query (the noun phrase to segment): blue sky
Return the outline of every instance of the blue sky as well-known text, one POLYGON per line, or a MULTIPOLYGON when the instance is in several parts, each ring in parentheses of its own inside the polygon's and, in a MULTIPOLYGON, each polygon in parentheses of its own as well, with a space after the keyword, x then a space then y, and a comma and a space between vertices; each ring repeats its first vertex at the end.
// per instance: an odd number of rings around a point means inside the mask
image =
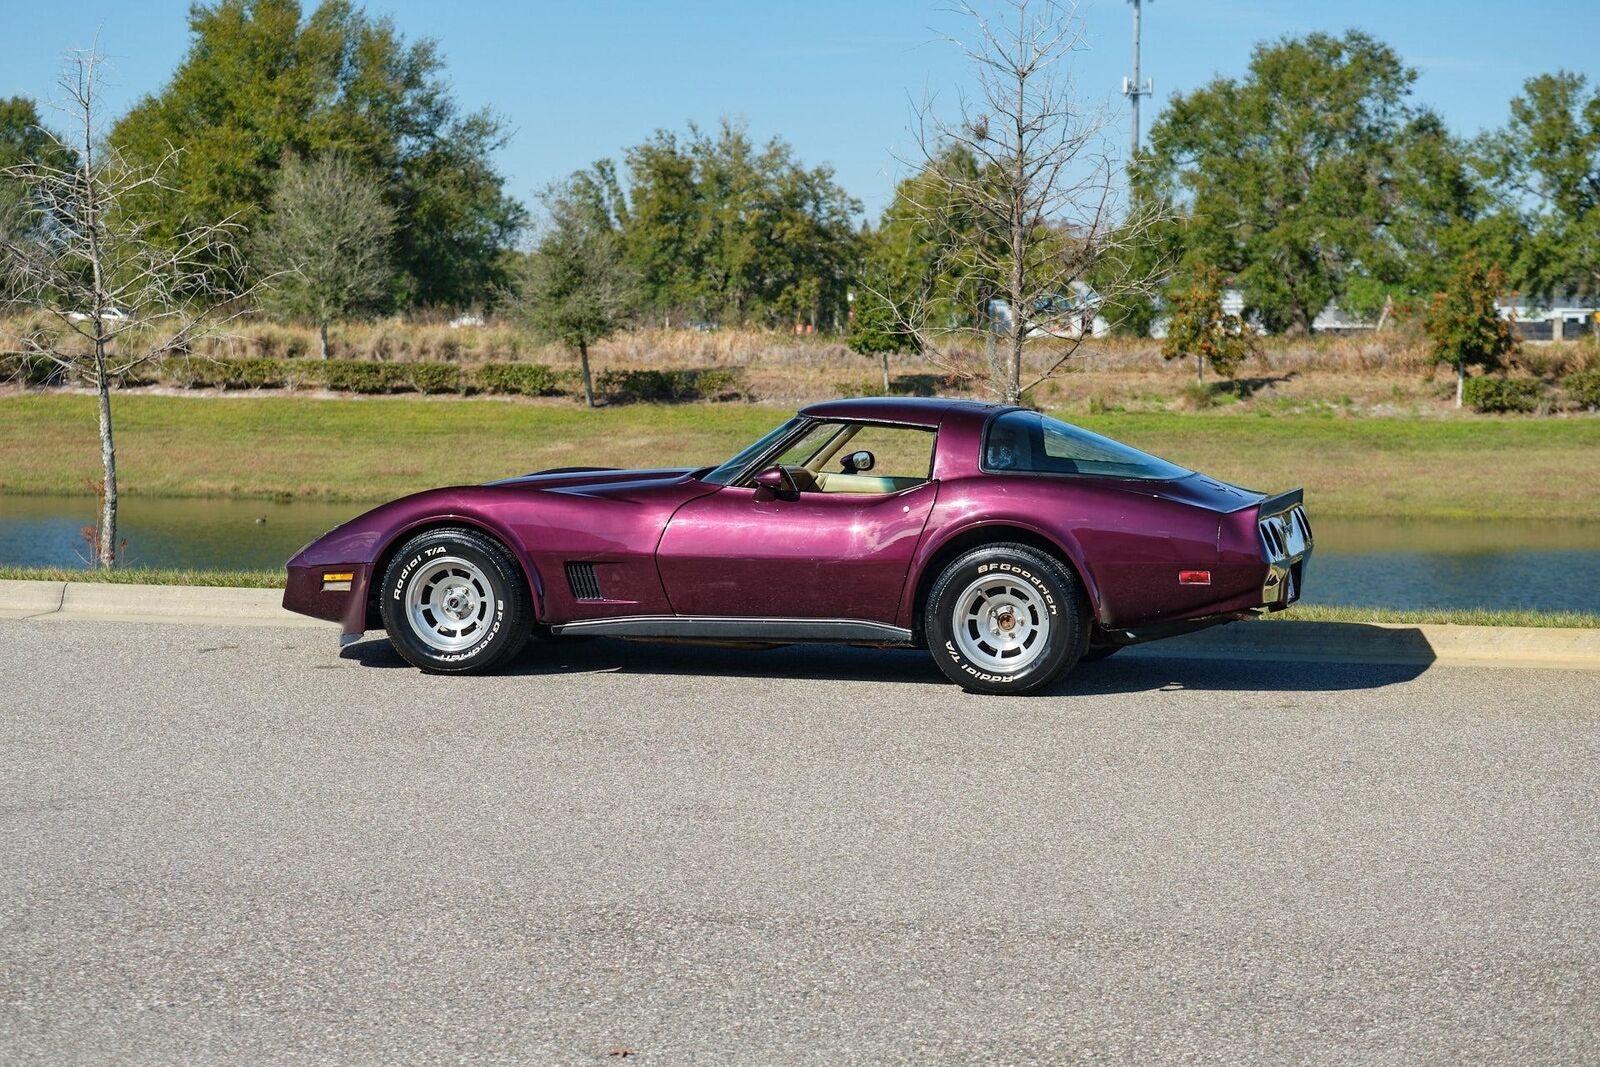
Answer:
MULTIPOLYGON (((545 183, 665 128, 741 115, 758 138, 782 134, 808 163, 831 162, 843 184, 874 213, 885 203, 907 147, 910 105, 931 91, 951 100, 964 72, 942 33, 961 27, 940 0, 718 0, 584 0, 490 3, 477 0, 372 0, 368 12, 392 15, 405 34, 438 39, 459 101, 469 107, 492 106, 515 131, 500 160, 513 194, 526 198, 545 183)), ((1338 4, 1256 0, 1146 0, 1143 71, 1156 80, 1156 96, 1145 104, 1145 126, 1171 94, 1244 69, 1254 42, 1284 34, 1361 28, 1392 44, 1420 74, 1416 97, 1440 111, 1455 130, 1468 134, 1503 122, 1508 101, 1527 77, 1562 67, 1600 78, 1600 2, 1573 0, 1514 6, 1470 0, 1347 0, 1338 4)), ((0 71, 0 94, 48 97, 64 51, 99 41, 113 63, 106 99, 115 112, 161 86, 187 48, 186 0, 73 0, 69 3, 3 0, 10 39, 0 71)), ((1125 0, 1096 0, 1081 7, 1090 45, 1076 69, 1084 98, 1104 100, 1125 125, 1128 113, 1117 91, 1129 65, 1130 9, 1125 0)))

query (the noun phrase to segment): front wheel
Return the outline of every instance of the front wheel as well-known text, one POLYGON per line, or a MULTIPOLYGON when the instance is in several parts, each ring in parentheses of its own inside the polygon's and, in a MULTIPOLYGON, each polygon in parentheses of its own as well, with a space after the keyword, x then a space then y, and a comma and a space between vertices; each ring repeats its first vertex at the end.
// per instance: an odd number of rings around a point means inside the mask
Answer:
POLYGON ((1023 694, 1044 688, 1073 666, 1086 651, 1089 609, 1077 577, 1063 563, 1031 546, 1009 543, 980 547, 951 562, 940 574, 929 593, 924 621, 929 647, 944 674, 968 691, 989 694, 1023 694))
POLYGON ((500 543, 472 529, 450 528, 424 532, 407 541, 388 564, 380 593, 382 618, 393 647, 412 665, 433 673, 476 673, 490 670, 518 653, 529 635, 530 609, 527 587, 514 560, 500 543))

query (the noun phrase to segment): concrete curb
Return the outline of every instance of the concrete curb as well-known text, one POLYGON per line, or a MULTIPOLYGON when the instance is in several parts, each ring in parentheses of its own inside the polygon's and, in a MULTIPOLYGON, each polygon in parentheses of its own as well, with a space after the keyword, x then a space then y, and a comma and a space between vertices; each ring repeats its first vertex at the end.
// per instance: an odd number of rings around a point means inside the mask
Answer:
POLYGON ((1289 621, 1272 620, 1224 626, 1135 647, 1138 654, 1155 657, 1242 658, 1311 662, 1358 662, 1600 670, 1600 629, 1465 626, 1461 625, 1289 621))
MULTIPOLYGON (((1162 658, 1242 659, 1460 665, 1600 670, 1600 630, 1371 623, 1271 621, 1225 626, 1135 647, 1128 654, 1162 658)), ((296 615, 281 608, 282 590, 0 580, 0 618, 323 627, 331 630, 333 624, 296 615)))
POLYGON ((0 580, 0 617, 17 618, 182 623, 311 626, 328 627, 334 625, 291 613, 281 608, 282 589, 269 589, 74 582, 53 582, 0 580))

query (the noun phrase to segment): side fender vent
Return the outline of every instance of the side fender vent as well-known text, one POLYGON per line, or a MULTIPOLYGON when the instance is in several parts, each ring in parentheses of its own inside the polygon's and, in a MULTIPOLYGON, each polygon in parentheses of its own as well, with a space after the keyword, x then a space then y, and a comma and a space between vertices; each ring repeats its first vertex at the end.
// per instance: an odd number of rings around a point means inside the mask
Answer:
POLYGON ((575 599, 582 601, 594 601, 603 599, 603 595, 593 563, 569 562, 565 566, 569 586, 575 599))

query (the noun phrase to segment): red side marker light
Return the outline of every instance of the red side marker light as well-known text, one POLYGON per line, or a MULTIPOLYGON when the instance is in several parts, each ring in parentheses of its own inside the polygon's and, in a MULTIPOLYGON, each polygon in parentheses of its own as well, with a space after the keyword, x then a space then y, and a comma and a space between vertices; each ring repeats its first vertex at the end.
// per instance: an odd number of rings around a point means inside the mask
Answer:
POLYGON ((1211 574, 1209 570, 1180 570, 1178 577, 1179 584, 1188 585, 1211 585, 1211 574))

